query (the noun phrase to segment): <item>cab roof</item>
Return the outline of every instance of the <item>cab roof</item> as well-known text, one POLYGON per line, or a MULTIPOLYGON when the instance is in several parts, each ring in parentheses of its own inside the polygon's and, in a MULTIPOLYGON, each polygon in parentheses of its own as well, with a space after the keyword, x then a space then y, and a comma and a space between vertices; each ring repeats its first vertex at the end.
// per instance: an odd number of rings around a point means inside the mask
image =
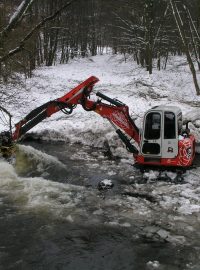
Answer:
POLYGON ((177 115, 180 113, 182 113, 181 109, 179 107, 173 106, 159 105, 161 106, 156 106, 152 108, 149 110, 148 111, 148 112, 153 111, 157 111, 168 112, 172 112, 177 115))

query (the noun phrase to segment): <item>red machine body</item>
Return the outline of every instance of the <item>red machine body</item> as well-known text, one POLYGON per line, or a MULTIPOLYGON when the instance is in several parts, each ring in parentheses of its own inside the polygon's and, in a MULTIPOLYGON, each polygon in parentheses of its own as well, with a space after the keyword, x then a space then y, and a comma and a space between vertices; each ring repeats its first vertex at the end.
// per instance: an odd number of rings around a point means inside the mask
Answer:
POLYGON ((195 138, 193 135, 189 135, 189 137, 182 140, 178 142, 178 147, 179 151, 177 156, 174 158, 162 158, 162 157, 155 159, 154 159, 152 155, 151 158, 145 158, 145 156, 140 154, 134 156, 135 162, 142 165, 162 166, 167 167, 190 167, 193 163, 193 162, 195 155, 195 138))
POLYGON ((62 97, 46 103, 30 112, 25 118, 15 125, 16 128, 12 136, 13 141, 17 141, 29 130, 46 118, 59 111, 62 111, 67 114, 73 113, 72 112, 79 103, 87 111, 93 111, 109 121, 114 127, 117 133, 129 151, 133 153, 135 162, 140 165, 150 165, 174 167, 187 167, 191 166, 195 155, 195 137, 189 133, 188 126, 186 126, 185 133, 183 130, 181 110, 174 107, 156 107, 146 113, 144 120, 144 126, 143 130, 139 130, 130 116, 128 106, 118 100, 110 98, 99 92, 96 94, 98 98, 97 101, 90 100, 89 96, 92 91, 94 84, 100 80, 94 76, 92 76, 73 89, 62 97), (167 137, 167 130, 173 130, 174 128, 173 134, 167 137), (102 102, 102 99, 109 103, 102 102))

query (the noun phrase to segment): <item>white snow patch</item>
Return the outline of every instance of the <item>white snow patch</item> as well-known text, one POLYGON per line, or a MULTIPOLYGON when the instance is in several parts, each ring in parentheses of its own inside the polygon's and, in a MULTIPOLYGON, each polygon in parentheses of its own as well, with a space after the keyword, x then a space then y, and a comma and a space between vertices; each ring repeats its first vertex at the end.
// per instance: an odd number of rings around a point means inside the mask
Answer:
POLYGON ((155 269, 159 269, 160 265, 161 264, 157 261, 151 261, 147 262, 146 266, 147 264, 147 269, 151 270, 155 269))

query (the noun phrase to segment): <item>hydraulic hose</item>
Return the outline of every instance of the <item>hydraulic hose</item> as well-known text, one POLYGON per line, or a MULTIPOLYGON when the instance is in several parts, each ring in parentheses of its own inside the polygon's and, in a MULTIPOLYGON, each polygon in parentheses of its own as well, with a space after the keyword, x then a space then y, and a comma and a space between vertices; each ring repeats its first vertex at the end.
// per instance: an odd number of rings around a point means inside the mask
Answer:
POLYGON ((118 100, 117 99, 113 99, 99 92, 97 92, 96 95, 101 98, 105 100, 118 107, 124 106, 124 104, 118 100))

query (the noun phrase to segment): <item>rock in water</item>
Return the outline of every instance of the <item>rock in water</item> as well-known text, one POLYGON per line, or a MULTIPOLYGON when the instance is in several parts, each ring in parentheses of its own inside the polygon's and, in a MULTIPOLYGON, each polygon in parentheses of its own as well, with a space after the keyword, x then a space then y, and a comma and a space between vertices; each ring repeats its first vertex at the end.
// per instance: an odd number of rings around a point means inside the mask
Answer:
POLYGON ((98 183, 98 189, 101 190, 105 190, 113 188, 114 185, 112 181, 107 179, 105 179, 101 181, 98 183))

